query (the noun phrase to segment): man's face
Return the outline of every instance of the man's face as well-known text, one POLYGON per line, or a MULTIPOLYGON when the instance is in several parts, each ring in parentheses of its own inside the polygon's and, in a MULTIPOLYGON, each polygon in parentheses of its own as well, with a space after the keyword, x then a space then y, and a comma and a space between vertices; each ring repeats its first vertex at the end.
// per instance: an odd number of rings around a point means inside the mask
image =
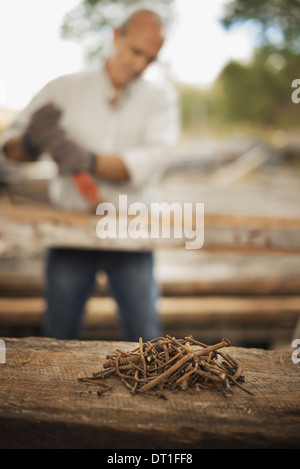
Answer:
POLYGON ((114 85, 121 88, 125 87, 131 82, 141 75, 148 65, 155 60, 162 45, 164 40, 162 28, 161 29, 150 15, 141 15, 132 21, 123 35, 118 28, 114 32, 114 48, 108 63, 108 71, 114 85))

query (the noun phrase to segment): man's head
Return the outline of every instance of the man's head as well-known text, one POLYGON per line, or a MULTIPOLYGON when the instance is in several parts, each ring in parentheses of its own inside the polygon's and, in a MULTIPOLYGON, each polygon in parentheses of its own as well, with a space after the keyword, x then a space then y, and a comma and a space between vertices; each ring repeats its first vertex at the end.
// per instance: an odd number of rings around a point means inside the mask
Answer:
POLYGON ((147 66, 155 60, 163 44, 165 36, 165 29, 163 21, 157 13, 149 9, 143 8, 133 12, 120 26, 114 29, 113 48, 107 63, 107 68, 111 79, 115 87, 123 88, 140 76, 147 66))

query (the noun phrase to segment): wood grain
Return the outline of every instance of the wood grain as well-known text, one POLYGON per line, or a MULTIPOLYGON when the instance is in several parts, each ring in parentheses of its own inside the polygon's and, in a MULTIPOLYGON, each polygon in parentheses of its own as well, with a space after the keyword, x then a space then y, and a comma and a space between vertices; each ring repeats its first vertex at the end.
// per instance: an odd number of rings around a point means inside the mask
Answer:
POLYGON ((246 378, 245 386, 256 395, 252 396, 235 387, 233 397, 227 398, 218 392, 207 390, 197 397, 185 392, 168 394, 168 401, 153 396, 139 395, 132 396, 117 378, 110 378, 113 389, 98 398, 96 385, 78 381, 79 377, 88 376, 100 370, 107 354, 119 349, 130 350, 137 344, 120 342, 66 341, 38 338, 4 339, 6 350, 6 364, 0 364, 0 408, 1 448, 129 448, 133 449, 196 448, 300 448, 300 366, 293 363, 291 357, 292 351, 269 351, 231 347, 225 350, 240 361, 246 378))
MULTIPOLYGON (((172 236, 174 226, 182 224, 182 220, 171 219, 171 238, 153 238, 150 233, 146 238, 131 239, 127 232, 127 226, 121 237, 101 239, 97 236, 96 227, 101 217, 91 214, 75 212, 59 211, 46 204, 12 204, 1 200, 0 221, 0 236, 3 242, 16 248, 21 245, 29 247, 33 245, 43 247, 49 246, 106 249, 145 250, 163 248, 174 248, 185 249, 187 241, 194 241, 183 234, 179 239, 172 236)), ((258 253, 272 252, 290 254, 300 252, 300 243, 299 236, 300 218, 248 216, 225 214, 205 214, 204 221, 204 243, 201 249, 216 252, 248 252, 258 253)), ((193 226, 200 232, 201 228, 197 226, 193 214, 192 221, 193 226)), ((149 233, 151 229, 151 220, 147 220, 149 233)))

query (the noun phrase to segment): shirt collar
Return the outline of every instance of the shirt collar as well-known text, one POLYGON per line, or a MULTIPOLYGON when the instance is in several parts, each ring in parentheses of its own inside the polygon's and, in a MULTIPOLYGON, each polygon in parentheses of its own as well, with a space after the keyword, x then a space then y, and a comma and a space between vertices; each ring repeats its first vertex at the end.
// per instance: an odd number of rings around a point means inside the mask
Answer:
MULTIPOLYGON (((107 72, 105 62, 103 62, 100 66, 100 70, 102 81, 103 90, 102 90, 104 94, 106 102, 109 104, 111 104, 115 96, 115 90, 112 84, 109 76, 107 72)), ((136 80, 132 82, 125 88, 120 104, 124 102, 124 100, 131 96, 131 93, 132 95, 134 89, 137 85, 141 79, 142 78, 137 78, 136 80)))

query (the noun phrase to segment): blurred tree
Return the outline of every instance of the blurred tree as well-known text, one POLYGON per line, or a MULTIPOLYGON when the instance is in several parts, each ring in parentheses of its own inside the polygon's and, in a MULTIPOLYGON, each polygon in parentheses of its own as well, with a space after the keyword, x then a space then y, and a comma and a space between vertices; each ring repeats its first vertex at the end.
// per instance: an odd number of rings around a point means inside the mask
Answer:
POLYGON ((291 83, 299 74, 300 34, 300 0, 231 0, 225 6, 224 14, 220 21, 225 28, 229 29, 236 25, 250 23, 256 25, 257 37, 257 47, 252 60, 247 66, 233 61, 225 66, 218 79, 219 86, 223 91, 224 116, 229 120, 235 122, 247 122, 253 124, 274 126, 278 125, 286 127, 294 126, 298 119, 299 110, 291 101, 291 83))
POLYGON ((227 119, 236 122, 248 122, 252 124, 274 126, 272 125, 293 126, 299 119, 299 109, 293 103, 291 99, 292 90, 291 86, 293 79, 298 76, 299 68, 299 56, 286 49, 280 51, 272 46, 265 46, 257 50, 251 63, 247 65, 245 65, 232 61, 224 67, 218 79, 223 89, 224 95, 223 103, 224 105, 224 114, 227 119))
MULTIPOLYGON (((80 42, 82 46, 85 58, 88 63, 92 63, 95 59, 98 60, 105 52, 111 37, 111 28, 118 20, 122 15, 126 7, 137 4, 145 5, 145 2, 133 0, 82 0, 80 4, 67 14, 64 19, 61 29, 62 37, 80 42)), ((171 5, 174 0, 152 0, 150 4, 158 9, 167 20, 171 18, 171 5)))
POLYGON ((216 131, 218 126, 223 123, 222 120, 224 116, 220 113, 220 107, 222 107, 222 99, 224 99, 224 91, 223 93, 218 90, 218 85, 216 82, 211 89, 207 88, 202 88, 187 84, 182 84, 178 83, 177 86, 180 96, 182 129, 185 137, 189 137, 198 136, 212 131, 216 131))
POLYGON ((225 7, 225 12, 221 20, 224 27, 230 29, 234 24, 244 23, 250 20, 256 23, 260 30, 259 39, 261 45, 271 44, 282 48, 289 49, 295 53, 300 53, 300 0, 231 0, 225 7))

